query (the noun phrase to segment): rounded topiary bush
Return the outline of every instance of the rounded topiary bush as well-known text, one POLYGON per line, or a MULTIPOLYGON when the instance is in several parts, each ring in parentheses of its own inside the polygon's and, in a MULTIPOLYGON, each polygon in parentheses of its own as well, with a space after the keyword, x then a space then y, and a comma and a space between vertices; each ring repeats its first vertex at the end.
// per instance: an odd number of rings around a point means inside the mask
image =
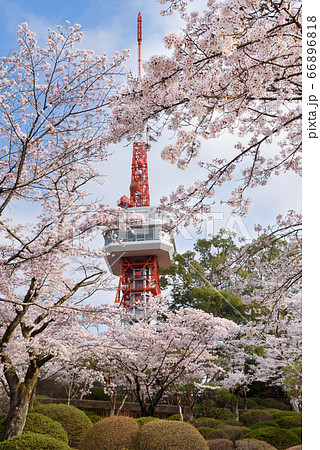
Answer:
POLYGON ((49 450, 68 450, 71 448, 64 442, 44 434, 35 433, 31 432, 27 432, 19 436, 16 436, 9 439, 0 443, 0 450, 38 450, 42 449, 49 450))
POLYGON ((284 415, 281 417, 276 418, 275 421, 281 428, 292 428, 301 427, 302 425, 302 417, 301 413, 296 413, 298 414, 288 415, 284 415))
POLYGON ((125 416, 112 416, 114 417, 109 417, 98 422, 89 430, 86 433, 83 437, 79 445, 79 450, 121 450, 131 448, 139 430, 139 426, 136 420, 125 416))
MULTIPOLYGON (((247 409, 255 409, 258 405, 258 403, 254 400, 250 398, 248 398, 247 401, 247 409)), ((244 408, 245 403, 244 399, 241 398, 239 401, 239 408, 244 408)))
POLYGON ((222 429, 225 433, 228 439, 234 441, 242 438, 246 433, 250 431, 250 429, 246 427, 236 426, 227 426, 222 429))
POLYGON ((294 428, 290 428, 290 432, 291 431, 300 437, 301 441, 302 439, 302 427, 298 427, 294 428))
POLYGON ((202 435, 206 439, 227 439, 233 441, 240 439, 248 432, 250 431, 248 427, 235 426, 231 426, 225 425, 217 428, 203 427, 199 427, 198 430, 202 435))
POLYGON ((234 420, 235 418, 235 416, 230 410, 226 409, 222 409, 224 410, 217 411, 217 412, 214 418, 225 421, 230 420, 234 420))
POLYGON ((217 439, 213 440, 207 440, 206 442, 209 448, 209 450, 233 450, 234 448, 233 442, 229 440, 225 439, 217 439))
POLYGON ((267 408, 271 408, 281 410, 285 410, 289 411, 290 409, 289 405, 288 405, 277 400, 273 398, 266 398, 261 400, 258 405, 261 405, 267 408))
POLYGON ((267 442, 275 447, 280 450, 284 450, 289 447, 301 444, 301 440, 298 436, 288 429, 284 429, 275 427, 264 427, 266 428, 261 428, 251 431, 245 435, 245 438, 249 438, 256 439, 267 442))
POLYGON ((90 419, 92 423, 94 423, 98 422, 104 418, 97 414, 96 415, 93 411, 87 410, 85 411, 84 411, 86 415, 90 419))
POLYGON ((260 410, 251 410, 249 411, 244 413, 240 415, 240 421, 246 426, 250 426, 256 423, 266 421, 270 421, 274 420, 272 414, 266 411, 260 410))
POLYGON ((266 421, 264 422, 259 422, 255 424, 250 427, 251 429, 252 430, 260 428, 269 427, 279 427, 279 425, 274 421, 266 421))
MULTIPOLYGON (((180 421, 180 414, 174 414, 170 416, 165 420, 171 420, 180 421)), ((183 414, 183 420, 186 421, 188 420, 187 416, 183 414)))
POLYGON ((37 407, 36 412, 43 414, 60 423, 66 431, 68 436, 69 442, 70 447, 77 447, 82 438, 86 431, 92 427, 92 423, 85 413, 74 406, 62 404, 45 404, 37 407))
POLYGON ((146 416, 148 417, 141 417, 137 419, 136 420, 140 428, 147 423, 151 422, 155 420, 160 420, 159 418, 151 416, 146 416))
POLYGON ((217 419, 211 418, 201 417, 203 418, 196 418, 191 420, 190 423, 197 428, 202 427, 204 427, 217 428, 217 427, 225 425, 225 422, 217 419))
POLYGON ((26 432, 30 432, 48 435, 67 443, 68 443, 68 438, 67 433, 63 427, 60 423, 42 414, 34 412, 32 412, 27 415, 26 422, 24 429, 24 433, 26 432))
POLYGON ((210 440, 219 439, 227 439, 227 434, 220 428, 202 427, 198 427, 197 429, 202 436, 206 439, 210 440))
POLYGON ((302 412, 292 411, 281 411, 277 409, 268 409, 268 413, 269 411, 275 419, 285 418, 289 417, 292 418, 296 418, 300 420, 301 422, 302 418, 302 412))
POLYGON ((271 445, 266 442, 255 439, 244 439, 235 442, 235 449, 238 450, 278 450, 273 446, 271 445))
POLYGON ((170 448, 170 450, 188 450, 192 449, 203 450, 209 450, 205 440, 197 430, 190 424, 183 422, 163 420, 155 421, 146 424, 141 428, 140 437, 140 450, 166 450, 170 448))

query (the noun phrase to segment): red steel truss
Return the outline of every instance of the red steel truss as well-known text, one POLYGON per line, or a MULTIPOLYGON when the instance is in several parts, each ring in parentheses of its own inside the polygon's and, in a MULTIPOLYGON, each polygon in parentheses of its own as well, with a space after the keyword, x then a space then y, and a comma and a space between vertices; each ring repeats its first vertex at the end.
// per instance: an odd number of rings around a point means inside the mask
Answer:
POLYGON ((148 177, 147 151, 146 148, 147 146, 145 142, 133 143, 132 171, 131 172, 130 197, 130 201, 127 196, 122 196, 116 205, 123 208, 132 207, 139 207, 150 206, 149 184, 148 177))
POLYGON ((128 309, 133 306, 137 302, 146 298, 146 294, 150 294, 153 296, 159 295, 161 293, 159 285, 159 275, 157 258, 154 254, 153 256, 144 256, 122 257, 120 261, 120 276, 119 285, 115 301, 119 306, 128 309))
POLYGON ((133 144, 132 172, 131 176, 130 195, 130 207, 150 206, 149 186, 148 177, 147 153, 146 148, 146 144, 143 142, 133 144))

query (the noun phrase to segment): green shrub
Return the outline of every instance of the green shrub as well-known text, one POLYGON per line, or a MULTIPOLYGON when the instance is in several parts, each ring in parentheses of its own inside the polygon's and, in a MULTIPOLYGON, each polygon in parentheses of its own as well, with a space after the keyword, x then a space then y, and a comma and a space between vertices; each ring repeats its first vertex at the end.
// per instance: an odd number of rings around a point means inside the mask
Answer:
MULTIPOLYGON (((254 400, 250 398, 248 398, 247 401, 247 409, 256 409, 258 407, 258 403, 254 400)), ((239 408, 244 408, 244 405, 245 403, 243 398, 242 397, 239 401, 239 408)))
POLYGON ((151 416, 147 416, 149 417, 141 417, 137 419, 136 420, 140 428, 145 424, 155 420, 160 420, 159 418, 151 416))
POLYGON ((196 405, 196 414, 194 414, 198 417, 211 417, 216 419, 225 420, 233 420, 235 419, 235 415, 229 410, 231 409, 223 408, 219 408, 213 407, 212 402, 207 401, 200 405, 196 405))
POLYGON ((271 408, 280 410, 284 410, 289 411, 290 409, 289 405, 283 403, 273 398, 266 398, 261 400, 259 404, 267 408, 271 408))
POLYGON ((202 426, 204 427, 198 427, 197 429, 200 434, 206 439, 211 439, 209 440, 216 439, 227 439, 227 437, 225 433, 220 429, 222 428, 214 428, 208 427, 202 426))
POLYGON ((93 411, 87 410, 85 411, 84 411, 86 415, 90 419, 92 423, 95 423, 103 419, 104 418, 97 414, 96 415, 93 411))
POLYGON ((235 415, 229 410, 228 409, 224 409, 220 411, 215 412, 214 418, 221 420, 227 421, 228 420, 233 420, 235 419, 235 415))
POLYGON ((290 430, 274 427, 264 427, 266 428, 261 428, 251 431, 245 435, 245 438, 251 438, 260 440, 265 441, 280 450, 287 449, 289 447, 301 444, 301 439, 295 434, 290 430))
POLYGON ((238 400, 237 396, 229 392, 229 390, 225 388, 218 388, 220 389, 215 389, 214 394, 214 404, 219 408, 224 408, 237 405, 238 404, 238 400))
POLYGON ((238 450, 278 450, 273 446, 271 445, 266 442, 255 439, 241 439, 243 440, 236 441, 235 444, 235 449, 238 450))
MULTIPOLYGON (((180 414, 174 414, 170 416, 165 420, 171 420, 180 421, 180 414)), ((187 416, 183 414, 183 420, 186 421, 188 420, 188 417, 187 416)))
POLYGON ((256 409, 254 408, 258 406, 258 402, 257 404, 256 401, 249 398, 248 400, 247 398, 247 408, 250 409, 256 409))
POLYGON ((225 425, 225 422, 222 421, 217 419, 202 417, 204 418, 199 418, 193 419, 189 422, 196 428, 203 427, 217 428, 217 427, 225 425))
POLYGON ((23 432, 30 432, 48 435, 54 438, 68 443, 68 438, 67 433, 63 427, 60 423, 42 414, 34 412, 32 412, 27 415, 25 427, 23 432))
POLYGON ((147 423, 141 428, 140 437, 140 449, 145 450, 166 450, 170 448, 170 450, 189 450, 193 449, 202 450, 209 450, 205 440, 197 430, 190 424, 183 422, 162 420, 147 423))
POLYGON ((301 412, 291 411, 281 411, 277 409, 268 409, 268 413, 269 411, 275 419, 286 418, 288 417, 293 418, 299 418, 301 421, 302 419, 302 414, 301 412))
POLYGON ((215 439, 213 440, 207 440, 206 442, 210 450, 230 450, 234 449, 234 446, 232 441, 225 439, 215 439))
POLYGON ((132 418, 124 416, 113 416, 102 420, 96 423, 91 429, 86 432, 81 441, 79 447, 80 450, 121 450, 129 448, 132 448, 133 442, 137 435, 139 430, 139 426, 136 420, 132 418))
POLYGON ((255 402, 259 405, 260 405, 262 401, 263 400, 259 397, 252 396, 254 397, 250 397, 249 396, 248 401, 249 399, 255 402))
POLYGON ((48 404, 46 405, 41 405, 41 407, 37 407, 36 411, 41 413, 60 423, 66 431, 68 436, 69 442, 70 447, 77 447, 83 436, 88 429, 92 427, 92 421, 88 418, 84 412, 70 405, 60 404, 48 404))
POLYGON ((4 427, 4 423, 7 417, 7 414, 3 413, 0 416, 0 438, 3 432, 4 427))
POLYGON ((274 421, 262 421, 264 422, 259 422, 255 424, 250 427, 251 429, 252 430, 265 427, 279 427, 279 425, 274 421))
POLYGON ((297 427, 296 428, 292 428, 289 430, 299 436, 302 441, 302 427, 297 427))
POLYGON ((264 421, 272 421, 273 417, 269 412, 260 410, 251 410, 240 415, 240 420, 244 425, 249 426, 250 426, 256 423, 264 421))
POLYGON ((64 442, 47 435, 36 433, 28 432, 18 436, 16 436, 9 439, 0 443, 0 450, 67 450, 71 448, 64 442))
POLYGON ((109 395, 104 392, 104 387, 102 386, 95 386, 90 388, 90 393, 89 395, 90 399, 96 400, 100 400, 105 401, 109 400, 109 395))
POLYGON ((292 428, 301 427, 302 425, 302 413, 300 412, 288 411, 279 411, 277 410, 272 413, 276 423, 282 428, 292 428))
POLYGON ((224 425, 217 428, 203 427, 199 427, 198 430, 202 435, 206 439, 227 439, 233 441, 240 439, 247 433, 250 431, 248 427, 234 426, 230 426, 224 425))

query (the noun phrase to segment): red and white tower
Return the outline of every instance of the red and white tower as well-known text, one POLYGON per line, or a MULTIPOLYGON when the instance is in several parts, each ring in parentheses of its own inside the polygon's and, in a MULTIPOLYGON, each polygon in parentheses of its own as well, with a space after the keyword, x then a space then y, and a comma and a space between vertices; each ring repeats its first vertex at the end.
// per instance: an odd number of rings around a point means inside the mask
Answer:
MULTIPOLYGON (((130 193, 130 199, 123 195, 116 205, 124 209, 123 221, 125 221, 125 211, 138 212, 143 219, 139 225, 131 227, 129 231, 125 231, 125 226, 116 230, 106 230, 105 235, 105 241, 106 261, 111 272, 120 277, 115 302, 120 306, 128 309, 134 307, 136 302, 145 300, 148 294, 154 296, 160 294, 159 277, 159 268, 169 268, 175 247, 173 237, 169 234, 164 232, 162 218, 155 208, 150 205, 147 154, 148 150, 145 133, 138 134, 133 144, 133 150, 130 193)), ((139 55, 138 59, 139 71, 139 76, 141 76, 142 17, 139 12, 138 19, 138 45, 139 55)))

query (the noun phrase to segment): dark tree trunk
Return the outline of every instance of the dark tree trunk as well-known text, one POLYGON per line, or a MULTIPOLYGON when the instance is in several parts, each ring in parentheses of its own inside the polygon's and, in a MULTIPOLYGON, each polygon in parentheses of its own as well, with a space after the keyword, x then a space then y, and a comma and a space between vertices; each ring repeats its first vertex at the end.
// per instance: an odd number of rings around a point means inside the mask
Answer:
POLYGON ((30 402, 32 395, 33 388, 35 384, 37 376, 32 383, 19 383, 16 388, 11 394, 10 401, 10 406, 7 419, 4 424, 4 428, 1 440, 5 440, 11 437, 21 435, 23 431, 25 424, 30 402))
POLYGON ((32 391, 32 392, 29 404, 28 412, 32 411, 33 407, 34 409, 34 404, 36 392, 37 384, 37 380, 36 382, 32 391))
POLYGON ((10 405, 7 418, 4 423, 4 429, 1 438, 2 441, 10 438, 11 437, 21 435, 25 426, 26 418, 34 389, 38 378, 39 370, 34 361, 32 361, 27 371, 24 382, 20 382, 16 375, 13 377, 9 375, 8 379, 10 390, 10 405))
POLYGON ((180 395, 178 395, 177 398, 177 402, 179 410, 179 414, 180 418, 179 420, 181 421, 185 420, 183 418, 182 400, 182 399, 180 395))
POLYGON ((244 409, 246 410, 248 409, 247 402, 247 389, 245 385, 243 389, 244 397, 244 409))

